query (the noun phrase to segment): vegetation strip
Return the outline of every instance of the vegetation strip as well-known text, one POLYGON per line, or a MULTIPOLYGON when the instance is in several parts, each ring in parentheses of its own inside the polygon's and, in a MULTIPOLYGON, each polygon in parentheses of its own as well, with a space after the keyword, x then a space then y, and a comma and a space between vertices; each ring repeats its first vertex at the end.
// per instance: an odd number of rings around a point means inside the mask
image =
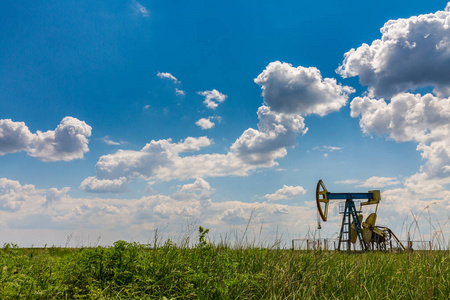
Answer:
POLYGON ((0 251, 0 298, 57 299, 77 298, 96 299, 106 298, 141 299, 238 299, 446 299, 450 293, 450 251, 388 253, 380 252, 358 253, 340 253, 328 251, 311 252, 260 248, 233 248, 228 246, 208 244, 200 233, 199 243, 193 248, 178 247, 169 241, 159 247, 118 241, 111 247, 84 248, 76 249, 51 247, 38 249, 22 248, 7 244, 0 251))

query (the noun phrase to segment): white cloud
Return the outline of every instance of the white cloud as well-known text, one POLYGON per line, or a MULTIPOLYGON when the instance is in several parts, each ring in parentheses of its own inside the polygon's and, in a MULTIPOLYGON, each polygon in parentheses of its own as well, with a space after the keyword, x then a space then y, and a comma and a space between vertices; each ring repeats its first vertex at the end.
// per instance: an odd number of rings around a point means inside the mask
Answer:
POLYGON ((85 179, 80 185, 80 189, 86 192, 101 193, 105 193, 109 192, 116 193, 127 192, 127 180, 124 176, 117 179, 104 179, 100 180, 94 177, 89 177, 85 179))
POLYGON ((177 88, 175 88, 175 94, 178 95, 185 96, 185 94, 186 94, 184 90, 181 90, 177 88))
POLYGON ((343 149, 342 147, 328 146, 323 146, 323 149, 326 151, 332 152, 335 151, 339 151, 343 149))
POLYGON ((215 89, 211 90, 209 90, 201 92, 196 93, 205 97, 204 103, 206 107, 212 109, 216 109, 220 103, 224 102, 226 100, 227 96, 221 93, 215 89))
MULTIPOLYGON (((271 112, 267 106, 262 106, 258 111, 259 122, 258 129, 248 129, 232 144, 227 154, 218 154, 180 155, 181 153, 196 151, 211 144, 212 140, 205 137, 194 138, 190 137, 178 143, 174 143, 170 140, 151 141, 139 151, 125 150, 120 150, 113 154, 102 156, 96 164, 96 177, 97 181, 117 179, 123 177, 132 180, 139 178, 146 180, 158 179, 165 180, 214 177, 233 176, 245 176, 255 169, 271 167, 277 165, 275 160, 286 155, 286 147, 294 147, 298 132, 305 133, 307 129, 303 122, 303 117, 271 112)), ((83 184, 84 190, 89 191, 88 186, 93 182, 90 178, 83 184)))
POLYGON ((4 211, 13 212, 18 210, 26 203, 35 197, 39 192, 34 185, 26 184, 28 185, 22 185, 17 181, 11 180, 4 178, 0 178, 0 211, 4 211))
MULTIPOLYGON (((170 80, 177 84, 178 84, 182 83, 174 76, 170 73, 166 72, 158 72, 157 75, 159 78, 166 79, 170 80)), ((185 96, 186 94, 186 92, 185 91, 181 89, 175 88, 175 95, 181 96, 185 96)), ((143 108, 146 109, 147 109, 151 106, 147 105, 143 108)))
POLYGON ((323 146, 321 147, 314 147, 312 150, 324 152, 327 152, 322 155, 326 158, 328 158, 329 154, 330 153, 335 151, 339 151, 343 149, 344 148, 332 146, 323 146))
POLYGON ((304 120, 301 116, 281 113, 276 113, 270 110, 268 106, 263 105, 258 110, 258 115, 259 121, 257 130, 251 128, 246 130, 233 144, 230 148, 230 151, 235 154, 248 164, 255 164, 268 167, 276 165, 274 160, 278 158, 284 157, 287 153, 286 147, 295 147, 296 139, 298 133, 305 134, 309 130, 305 127, 304 120))
POLYGON ((213 194, 215 190, 211 188, 210 184, 205 180, 201 178, 197 178, 194 183, 186 184, 181 187, 181 189, 174 193, 171 197, 177 200, 183 200, 196 199, 200 201, 203 207, 206 207, 211 205, 210 201, 213 194))
POLYGON ((382 99, 378 100, 367 97, 358 97, 354 98, 350 105, 352 117, 361 117, 360 122, 360 127, 365 134, 369 134, 373 133, 381 135, 387 135, 392 139, 399 142, 413 141, 418 143, 417 150, 422 152, 422 157, 427 160, 426 164, 422 166, 422 170, 431 176, 448 176, 450 163, 450 98, 441 98, 428 94, 423 96, 416 94, 402 93, 392 98, 389 103, 382 99))
POLYGON ((291 199, 297 197, 306 193, 306 190, 301 186, 290 186, 284 185, 282 189, 277 190, 274 194, 267 194, 263 197, 266 198, 270 201, 287 199, 291 199))
MULTIPOLYGON (((448 222, 448 215, 447 213, 450 209, 450 193, 445 187, 450 181, 447 179, 431 180, 424 174, 418 173, 406 179, 403 187, 382 191, 382 200, 380 203, 379 214, 391 222, 399 220, 406 224, 415 225, 412 216, 414 214, 418 220, 419 231, 421 230, 425 231, 429 228, 431 232, 427 232, 426 235, 434 236, 437 231, 439 231, 448 237, 450 233, 445 227, 448 222), (409 218, 410 222, 406 222, 409 218)), ((405 233, 409 229, 401 227, 398 223, 396 231, 405 233)), ((416 240, 417 237, 411 237, 416 240)), ((423 232, 418 234, 425 234, 423 232)))
MULTIPOLYGON (((450 66, 450 15, 448 3, 444 11, 402 19, 388 21, 381 30, 382 35, 381 39, 373 41, 371 45, 365 44, 346 53, 344 61, 337 71, 343 77, 359 76, 360 83, 369 87, 367 96, 354 98, 350 105, 352 117, 360 117, 360 128, 366 134, 385 135, 389 138, 398 142, 417 142, 417 147, 425 161, 417 174, 405 179, 403 185, 383 191, 379 211, 385 222, 394 222, 402 218, 404 224, 414 213, 414 218, 422 216, 420 222, 422 227, 433 227, 432 222, 438 221, 442 224, 448 222, 448 216, 442 213, 450 209, 450 193, 446 188, 450 182, 450 97, 450 76, 446 71, 450 66), (432 87, 434 94, 419 95, 406 92, 423 87, 432 87), (378 97, 392 98, 387 100, 378 97)), ((396 178, 372 177, 358 185, 373 188, 400 184, 396 178)), ((395 225, 404 233, 410 229, 395 225)))
POLYGON ((361 183, 361 180, 353 179, 347 179, 349 180, 336 181, 335 184, 357 184, 361 183))
MULTIPOLYGON (((433 237, 437 233, 442 235, 442 228, 435 228, 433 222, 448 223, 448 215, 441 213, 450 210, 450 193, 446 188, 450 182, 450 98, 446 98, 450 93, 450 76, 446 71, 450 66, 450 45, 448 37, 450 33, 450 12, 448 3, 444 11, 402 19, 388 21, 381 30, 382 39, 373 41, 370 46, 365 44, 346 53, 344 61, 337 71, 344 77, 359 76, 360 83, 368 86, 369 93, 365 96, 354 98, 350 105, 352 117, 360 117, 360 128, 366 134, 385 135, 398 142, 415 142, 425 162, 420 168, 420 172, 404 180, 403 186, 386 190, 382 194, 382 200, 379 211, 384 215, 383 220, 394 222, 402 218, 404 225, 413 214, 412 222, 406 228, 395 225, 402 233, 409 232, 412 225, 420 223, 420 226, 430 228, 429 236, 433 237), (419 95, 406 92, 421 87, 432 87, 434 94, 419 95), (390 100, 373 98, 387 96, 390 100), (434 233, 430 232, 433 226, 434 233)), ((396 178, 386 178, 372 177, 359 185, 373 188, 400 184, 396 178)))
POLYGON ((53 204, 61 201, 64 199, 68 198, 67 193, 70 189, 69 187, 65 187, 60 190, 59 190, 55 188, 51 188, 47 191, 47 195, 45 197, 46 201, 42 204, 44 207, 48 207, 53 204))
POLYGON ((175 83, 180 83, 177 78, 172 75, 171 73, 165 72, 158 72, 157 75, 159 78, 172 80, 175 83))
POLYGON ((436 176, 445 178, 450 176, 450 139, 445 140, 433 142, 428 145, 421 143, 417 146, 417 150, 422 152, 421 154, 422 158, 426 159, 426 163, 421 167, 421 171, 426 174, 432 177, 436 176))
POLYGON ((33 135, 25 124, 24 122, 14 122, 10 119, 2 119, 0 122, 0 155, 22 151, 28 150, 32 140, 33 140, 33 135))
MULTIPOLYGON (((401 184, 396 178, 380 177, 373 177, 366 180, 348 180, 336 182, 336 184, 360 184, 369 190, 374 189, 381 189, 381 199, 378 209, 377 225, 388 226, 400 239, 405 240, 409 230, 413 240, 431 240, 433 244, 437 244, 436 236, 439 235, 439 242, 444 241, 445 248, 447 244, 446 240, 450 233, 450 225, 446 212, 450 210, 450 193, 445 187, 450 183, 450 179, 430 179, 425 173, 419 173, 405 179, 401 184), (385 188, 390 185, 394 186, 390 188, 385 188), (417 225, 414 219, 417 218, 417 225)), ((334 221, 335 228, 340 228, 342 215, 338 214, 337 206, 335 205, 329 208, 329 220, 334 221)), ((365 206, 362 213, 365 219, 369 213, 374 212, 375 207, 371 206, 365 206)), ((331 224, 322 225, 324 229, 329 227, 331 224)))
POLYGON ((84 122, 72 117, 65 117, 60 123, 54 131, 50 131, 44 132, 38 131, 34 134, 31 133, 25 123, 21 122, 14 122, 8 119, 4 120, 0 120, 0 155, 21 151, 27 151, 28 155, 38 158, 43 161, 61 161, 59 160, 69 161, 75 159, 83 158, 84 154, 89 151, 88 145, 89 141, 88 139, 91 135, 91 127, 84 122))
MULTIPOLYGON (((193 242, 197 233, 197 223, 210 229, 210 237, 216 241, 223 241, 223 237, 233 235, 230 243, 242 241, 250 243, 255 240, 267 244, 267 239, 280 238, 289 246, 292 238, 304 237, 317 225, 315 201, 306 201, 304 205, 284 205, 268 202, 214 201, 214 190, 208 182, 200 177, 179 187, 173 194, 167 195, 159 194, 129 199, 105 198, 73 198, 67 195, 68 189, 38 189, 32 185, 22 185, 16 181, 0 178, 0 227, 5 241, 16 242, 17 233, 16 229, 21 229, 20 237, 30 232, 22 229, 33 229, 33 234, 37 239, 30 235, 28 241, 36 246, 48 243, 57 245, 63 243, 70 232, 86 232, 86 236, 102 236, 102 244, 111 243, 119 239, 132 240, 145 243, 149 243, 149 233, 158 228, 159 237, 164 242, 168 237, 177 242, 192 234, 193 242), (60 234, 64 237, 53 241, 51 236, 60 234), (47 238, 43 240, 41 233, 46 233, 47 238)), ((448 216, 442 212, 450 211, 450 192, 443 187, 450 181, 431 181, 418 174, 406 180, 403 187, 383 191, 379 208, 377 224, 390 226, 397 235, 404 238, 406 234, 401 223, 409 225, 408 217, 413 213, 418 216, 421 227, 432 230, 431 235, 438 231, 442 231, 448 236, 448 216), (440 225, 436 226, 438 220, 440 225)), ((328 222, 323 224, 322 234, 335 232, 341 223, 341 215, 331 208, 328 222)), ((276 192, 283 197, 305 193, 298 187, 283 187, 286 193, 276 192), (289 192, 289 188, 298 190, 289 192)))
POLYGON ((102 141, 108 145, 121 145, 121 143, 113 141, 114 140, 111 140, 109 135, 105 136, 103 139, 102 137, 102 141))
MULTIPOLYGON (((247 227, 250 216, 252 221, 246 232, 246 238, 251 238, 264 233, 263 240, 270 234, 275 235, 276 228, 289 231, 290 227, 305 228, 315 222, 314 207, 306 206, 292 206, 267 203, 233 201, 215 202, 212 199, 215 190, 201 177, 180 187, 172 195, 165 195, 159 194, 129 199, 99 198, 72 198, 67 195, 68 188, 60 189, 37 190, 33 185, 22 185, 18 182, 2 178, 0 182, 0 188, 7 187, 6 193, 2 190, 0 197, 0 203, 5 203, 7 197, 10 202, 8 211, 0 211, 0 227, 3 233, 17 229, 25 229, 32 228, 34 233, 49 230, 67 232, 67 228, 74 231, 86 230, 90 232, 100 229, 102 233, 115 232, 114 237, 110 242, 132 235, 133 239, 143 242, 148 242, 148 233, 158 228, 159 234, 167 233, 164 238, 180 237, 180 229, 189 224, 194 224, 192 233, 195 237, 198 224, 211 229, 211 238, 218 237, 222 234, 229 234, 247 227), (305 216, 299 221, 298 215, 305 216)), ((48 243, 49 239, 42 239, 34 245, 48 243)), ((293 234, 299 234, 297 229, 293 234)))
MULTIPOLYGON (((316 113, 322 115, 338 109, 347 102, 348 94, 354 90, 337 84, 334 79, 322 79, 318 70, 313 68, 293 68, 288 64, 276 62, 270 64, 266 69, 255 81, 263 85, 263 94, 270 89, 273 93, 274 85, 269 83, 276 77, 276 88, 290 84, 297 88, 299 80, 306 84, 304 73, 312 74, 310 79, 311 87, 304 87, 310 95, 314 95, 314 99, 308 102, 308 109, 302 112, 298 111, 281 112, 272 110, 270 106, 262 104, 257 113, 259 121, 257 129, 251 128, 244 131, 230 147, 226 154, 219 154, 179 155, 189 150, 183 148, 190 142, 196 144, 200 143, 201 147, 194 148, 189 151, 196 151, 203 147, 208 146, 213 142, 206 137, 198 138, 189 137, 184 141, 174 143, 170 140, 152 141, 139 151, 121 150, 113 154, 102 156, 96 164, 96 180, 110 180, 122 177, 132 180, 139 178, 146 180, 183 180, 201 177, 247 176, 256 169, 273 167, 278 165, 277 160, 287 155, 287 148, 295 147, 298 134, 305 134, 308 130, 300 113, 316 113), (295 75, 289 76, 278 76, 276 72, 272 74, 272 69, 277 67, 295 75)), ((226 97, 217 90, 198 92, 205 97, 205 104, 211 108, 217 107, 218 103, 223 102, 226 97)), ((198 120, 197 125, 205 127, 211 126, 207 121, 213 123, 209 120, 198 120)), ((326 151, 338 151, 338 147, 327 146, 326 151)))
MULTIPOLYGON (((189 137, 182 141, 181 141, 173 146, 173 150, 177 153, 184 152, 191 152, 198 151, 203 148, 209 146, 213 141, 205 136, 197 138, 189 137)), ((143 148, 146 149, 146 147, 143 148)))
POLYGON ((336 111, 347 104, 348 95, 354 92, 353 88, 337 84, 336 80, 332 78, 327 78, 323 79, 319 70, 313 67, 307 68, 300 66, 296 68, 289 64, 276 61, 270 63, 266 68, 254 81, 261 86, 265 103, 270 107, 272 111, 290 114, 299 114, 304 116, 310 114, 316 114, 323 116, 331 112, 336 111))
POLYGON ((195 182, 191 184, 186 184, 182 186, 181 191, 189 191, 206 190, 211 190, 211 188, 208 182, 201 178, 197 178, 195 182))
MULTIPOLYGON (((157 178, 163 180, 169 180, 177 178, 191 178, 202 177, 204 170, 198 167, 198 163, 204 163, 204 159, 211 159, 211 163, 214 164, 221 159, 213 155, 207 156, 190 156, 180 157, 179 153, 193 152, 210 145, 213 141, 205 137, 194 138, 189 137, 178 143, 173 143, 170 139, 166 140, 152 141, 144 146, 140 151, 126 150, 120 150, 113 154, 105 155, 100 158, 96 165, 96 170, 97 176, 95 182, 93 178, 83 181, 83 189, 87 191, 95 189, 94 185, 101 185, 103 188, 111 185, 110 180, 117 179, 123 177, 130 179, 141 178, 147 180, 153 178, 157 178), (105 181, 103 185, 100 181, 105 181)), ((113 189, 110 192, 116 192, 116 185, 112 185, 113 189)), ((221 169, 228 167, 224 166, 221 169)))
POLYGON ((145 7, 140 3, 134 0, 132 2, 134 9, 138 12, 144 17, 149 17, 149 12, 147 8, 145 7))
POLYGON ((364 187, 376 189, 385 188, 383 187, 389 186, 396 185, 400 183, 395 177, 380 177, 374 176, 369 178, 362 183, 356 186, 359 187, 364 187))
POLYGON ((84 122, 72 117, 65 117, 60 123, 54 131, 49 131, 45 132, 37 131, 34 137, 30 148, 28 152, 30 156, 36 157, 44 161, 57 161, 61 160, 68 161, 83 158, 84 154, 89 151, 87 138, 91 136, 91 127, 84 122))
POLYGON ((179 179, 183 180, 191 178, 202 177, 214 177, 237 176, 247 176, 251 170, 255 168, 242 163, 242 162, 239 158, 232 154, 228 153, 229 154, 208 154, 180 157, 175 158, 172 165, 168 165, 160 169, 157 175, 158 178, 162 180, 168 180, 179 179))
POLYGON ((197 126, 201 127, 202 130, 210 129, 214 127, 215 125, 215 123, 211 121, 211 117, 207 118, 203 118, 199 119, 196 123, 197 126))
POLYGON ((352 49, 346 53, 342 65, 336 70, 343 78, 358 76, 361 84, 368 86, 372 96, 381 97, 391 97, 399 93, 421 87, 434 86, 435 95, 444 96, 450 95, 450 73, 446 70, 450 69, 450 44, 448 38, 450 34, 450 12, 447 5, 446 11, 439 11, 434 13, 415 16, 405 19, 390 20, 381 28, 382 38, 373 41, 371 45, 363 44, 358 49, 352 49))

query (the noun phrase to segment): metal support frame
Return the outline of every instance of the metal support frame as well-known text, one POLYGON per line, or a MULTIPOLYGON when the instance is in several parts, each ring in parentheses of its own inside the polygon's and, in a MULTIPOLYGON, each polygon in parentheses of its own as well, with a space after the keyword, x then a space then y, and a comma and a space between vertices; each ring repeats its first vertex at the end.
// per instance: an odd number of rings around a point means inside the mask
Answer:
POLYGON ((323 222, 327 222, 328 208, 331 200, 345 200, 344 212, 339 237, 338 246, 336 250, 341 251, 346 246, 346 250, 351 250, 351 243, 356 243, 356 240, 359 240, 362 251, 375 250, 382 250, 387 251, 389 245, 386 243, 393 237, 401 249, 403 246, 389 228, 380 226, 375 226, 376 216, 376 211, 368 216, 364 223, 359 217, 362 218, 361 211, 361 206, 372 205, 376 205, 377 209, 381 198, 380 190, 372 190, 366 193, 329 193, 322 180, 319 180, 316 187, 316 203, 318 211, 318 216, 323 222), (363 199, 367 201, 360 203, 358 211, 354 200, 363 199), (351 226, 353 221, 354 228, 351 226))
POLYGON ((363 238, 362 227, 357 214, 362 211, 357 211, 355 204, 352 198, 346 199, 344 212, 339 238, 338 246, 337 250, 341 252, 341 244, 345 242, 347 243, 347 249, 349 252, 351 243, 350 244, 351 236, 351 220, 353 217, 353 220, 357 234, 358 239, 360 242, 362 250, 367 251, 368 248, 363 238))

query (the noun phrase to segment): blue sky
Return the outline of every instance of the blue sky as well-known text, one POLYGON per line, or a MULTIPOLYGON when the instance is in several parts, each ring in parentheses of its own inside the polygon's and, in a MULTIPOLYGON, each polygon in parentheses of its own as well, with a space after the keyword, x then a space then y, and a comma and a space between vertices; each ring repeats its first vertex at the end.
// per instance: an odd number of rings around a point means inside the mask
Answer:
MULTIPOLYGON (((450 14, 446 1, 380 1, 373 3, 358 1, 230 1, 223 3, 208 1, 16 1, 5 4, 0 13, 0 210, 1 242, 15 242, 21 245, 64 244, 70 233, 86 244, 100 236, 104 245, 119 239, 147 242, 154 229, 159 228, 169 236, 190 230, 188 224, 201 224, 217 234, 242 230, 250 217, 257 232, 262 223, 266 239, 271 240, 277 230, 285 240, 305 235, 316 227, 316 213, 313 201, 316 182, 322 178, 330 191, 353 191, 382 190, 383 201, 380 205, 379 222, 406 236, 405 225, 426 210, 442 224, 423 233, 429 238, 441 231, 448 235, 450 148, 450 78, 447 71, 450 66, 450 14)), ((321 234, 331 236, 336 230, 339 216, 336 212, 321 234)))

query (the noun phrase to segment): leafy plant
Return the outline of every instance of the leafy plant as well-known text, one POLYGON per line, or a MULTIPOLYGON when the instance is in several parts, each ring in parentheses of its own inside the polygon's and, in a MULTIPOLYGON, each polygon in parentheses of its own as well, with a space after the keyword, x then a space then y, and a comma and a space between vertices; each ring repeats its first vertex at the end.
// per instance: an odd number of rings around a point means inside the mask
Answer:
POLYGON ((199 240, 197 246, 197 247, 202 248, 208 245, 208 243, 206 239, 206 235, 209 233, 209 229, 205 229, 201 226, 200 225, 198 230, 199 234, 199 240))

